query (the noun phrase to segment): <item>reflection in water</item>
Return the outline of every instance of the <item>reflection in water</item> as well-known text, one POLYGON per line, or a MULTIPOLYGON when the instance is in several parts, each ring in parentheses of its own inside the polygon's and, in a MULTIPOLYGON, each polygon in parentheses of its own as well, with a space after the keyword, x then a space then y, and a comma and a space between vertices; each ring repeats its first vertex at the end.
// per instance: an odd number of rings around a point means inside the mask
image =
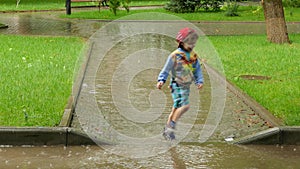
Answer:
POLYGON ((181 158, 180 160, 179 155, 176 151, 176 147, 174 147, 169 150, 172 158, 173 164, 173 168, 176 169, 186 169, 186 167, 185 163, 181 158))

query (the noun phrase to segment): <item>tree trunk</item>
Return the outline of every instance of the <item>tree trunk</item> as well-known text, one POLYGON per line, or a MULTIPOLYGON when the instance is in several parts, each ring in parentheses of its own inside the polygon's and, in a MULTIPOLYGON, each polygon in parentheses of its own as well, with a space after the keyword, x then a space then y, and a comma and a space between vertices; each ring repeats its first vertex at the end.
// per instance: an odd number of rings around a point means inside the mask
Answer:
POLYGON ((272 42, 273 43, 280 43, 278 44, 285 43, 290 43, 289 36, 288 38, 288 33, 283 10, 282 0, 262 0, 262 5, 264 10, 264 14, 266 23, 267 37, 268 41, 272 42))

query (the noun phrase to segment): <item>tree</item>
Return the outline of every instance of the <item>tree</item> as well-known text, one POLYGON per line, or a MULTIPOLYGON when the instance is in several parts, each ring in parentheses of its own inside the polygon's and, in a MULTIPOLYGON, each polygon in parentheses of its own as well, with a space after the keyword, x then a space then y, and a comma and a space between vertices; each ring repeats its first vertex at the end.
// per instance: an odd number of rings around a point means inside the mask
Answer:
POLYGON ((282 0, 262 0, 262 5, 264 10, 264 14, 266 23, 267 34, 267 38, 270 42, 275 43, 280 43, 278 44, 285 43, 290 43, 290 40, 289 40, 287 28, 284 15, 282 0))

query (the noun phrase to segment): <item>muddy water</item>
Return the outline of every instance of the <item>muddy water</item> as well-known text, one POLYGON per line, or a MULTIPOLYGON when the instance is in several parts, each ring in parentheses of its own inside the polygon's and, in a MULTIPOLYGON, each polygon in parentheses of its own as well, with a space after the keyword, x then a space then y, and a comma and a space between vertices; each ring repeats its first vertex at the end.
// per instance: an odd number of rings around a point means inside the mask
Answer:
POLYGON ((299 146, 238 146, 225 144, 208 143, 199 145, 187 144, 185 145, 181 144, 176 147, 169 150, 169 151, 150 158, 132 159, 111 154, 96 146, 86 146, 64 147, 59 146, 53 147, 20 147, 0 148, 0 168, 6 169, 15 168, 39 168, 44 169, 57 168, 61 169, 70 168, 78 169, 103 168, 126 168, 130 169, 135 168, 172 168, 176 169, 195 168, 223 168, 231 169, 236 168, 238 169, 243 168, 260 169, 265 168, 280 169, 284 168, 289 169, 299 168, 300 148, 299 146))
POLYGON ((78 36, 86 38, 90 37, 95 31, 101 27, 104 23, 93 21, 79 21, 59 19, 56 14, 48 13, 29 13, 21 14, 15 13, 17 14, 0 14, 0 22, 10 26, 6 29, 0 29, 0 34, 8 34, 31 35, 54 36, 78 36))

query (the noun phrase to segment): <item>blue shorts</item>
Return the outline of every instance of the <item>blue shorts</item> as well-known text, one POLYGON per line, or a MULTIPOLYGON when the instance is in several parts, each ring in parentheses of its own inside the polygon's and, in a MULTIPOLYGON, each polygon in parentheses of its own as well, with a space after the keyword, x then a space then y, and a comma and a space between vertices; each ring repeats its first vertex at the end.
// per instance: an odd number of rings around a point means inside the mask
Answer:
POLYGON ((185 105, 188 105, 189 103, 189 97, 190 89, 189 85, 187 86, 183 86, 179 85, 175 82, 172 82, 170 85, 172 94, 173 102, 173 107, 175 108, 179 108, 185 105))

